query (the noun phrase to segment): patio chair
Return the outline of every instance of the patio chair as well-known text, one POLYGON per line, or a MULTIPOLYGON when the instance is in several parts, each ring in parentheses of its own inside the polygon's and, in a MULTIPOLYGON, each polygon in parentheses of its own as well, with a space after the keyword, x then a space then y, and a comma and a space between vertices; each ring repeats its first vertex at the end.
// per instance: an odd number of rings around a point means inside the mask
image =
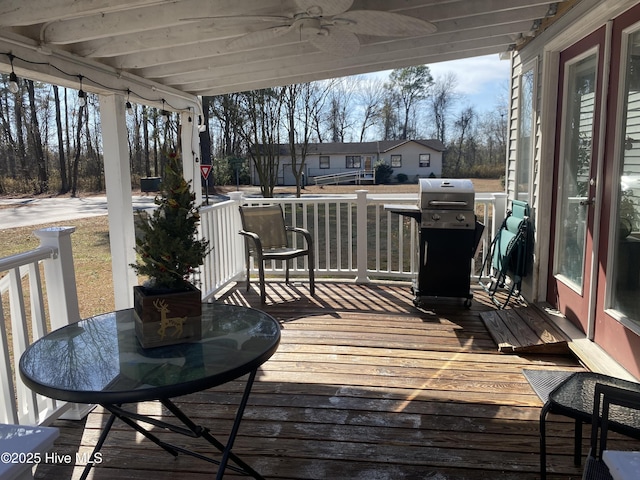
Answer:
POLYGON ((523 278, 526 277, 531 268, 532 258, 533 233, 530 222, 530 206, 525 202, 513 200, 512 206, 492 242, 490 246, 490 253, 486 256, 482 269, 483 273, 491 261, 491 277, 488 283, 484 283, 481 278, 480 284, 489 295, 490 299, 500 308, 504 309, 514 295, 519 296, 523 278), (495 296, 499 288, 504 288, 507 283, 507 276, 510 280, 510 287, 507 287, 508 294, 505 302, 500 302, 495 296))
POLYGON ((240 212, 243 228, 239 233, 245 237, 247 287, 249 291, 250 283, 250 257, 253 256, 256 261, 259 271, 259 276, 261 303, 265 303, 266 299, 264 265, 266 261, 277 260, 284 262, 285 268, 285 281, 289 283, 289 261, 299 257, 308 257, 308 266, 311 297, 315 295, 314 272, 315 266, 314 261, 313 242, 310 232, 304 229, 286 226, 283 213, 282 206, 278 205, 240 206, 240 212), (288 231, 303 236, 305 244, 304 248, 290 245, 288 231))
MULTIPOLYGON (((540 480, 546 480, 546 460, 547 456, 546 441, 546 430, 547 416, 551 414, 560 415, 574 419, 574 466, 580 466, 582 458, 582 424, 592 422, 595 399, 599 398, 595 388, 604 388, 621 389, 627 392, 632 392, 637 400, 640 396, 640 383, 625 380, 607 375, 591 372, 576 372, 563 381, 549 393, 548 397, 540 413, 540 480)), ((619 417, 612 418, 608 425, 608 430, 624 434, 633 438, 640 439, 640 415, 629 415, 625 418, 619 417)))
POLYGON ((593 402, 592 425, 590 451, 586 461, 583 473, 583 480, 608 480, 614 478, 602 457, 608 455, 617 456, 624 453, 617 451, 604 453, 607 448, 607 442, 609 430, 613 430, 616 423, 618 426, 617 431, 621 431, 635 438, 640 436, 640 392, 603 384, 596 384, 593 402))

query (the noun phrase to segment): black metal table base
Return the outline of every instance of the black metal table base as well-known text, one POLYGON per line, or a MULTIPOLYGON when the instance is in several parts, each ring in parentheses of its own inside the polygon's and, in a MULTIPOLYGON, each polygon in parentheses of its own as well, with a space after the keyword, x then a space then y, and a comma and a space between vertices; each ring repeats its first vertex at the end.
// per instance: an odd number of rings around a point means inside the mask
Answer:
POLYGON ((195 457, 219 465, 216 479, 221 480, 226 469, 249 476, 259 480, 265 480, 260 474, 232 452, 233 445, 235 441, 257 370, 253 370, 249 375, 226 445, 214 437, 207 428, 197 425, 169 399, 162 399, 158 400, 184 425, 176 425, 123 409, 121 405, 107 404, 102 404, 111 414, 102 432, 87 464, 81 476, 81 480, 85 480, 94 464, 97 454, 101 449, 116 418, 120 420, 171 454, 177 456, 181 453, 195 457), (146 423, 176 433, 195 438, 202 438, 206 440, 222 453, 222 458, 218 460, 179 446, 164 442, 137 422, 146 423), (236 465, 227 465, 230 459, 236 465))

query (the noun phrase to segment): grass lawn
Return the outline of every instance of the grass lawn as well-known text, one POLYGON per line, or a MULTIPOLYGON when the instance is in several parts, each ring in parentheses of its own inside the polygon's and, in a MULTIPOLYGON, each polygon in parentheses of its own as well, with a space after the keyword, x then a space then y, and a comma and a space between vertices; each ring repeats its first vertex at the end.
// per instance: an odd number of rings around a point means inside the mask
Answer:
POLYGON ((80 314, 83 318, 89 316, 114 310, 114 302, 113 285, 111 271, 111 259, 107 216, 100 216, 64 222, 51 223, 34 226, 0 230, 0 258, 39 247, 39 239, 32 233, 39 228, 54 226, 74 226, 77 230, 71 235, 79 302, 80 314))

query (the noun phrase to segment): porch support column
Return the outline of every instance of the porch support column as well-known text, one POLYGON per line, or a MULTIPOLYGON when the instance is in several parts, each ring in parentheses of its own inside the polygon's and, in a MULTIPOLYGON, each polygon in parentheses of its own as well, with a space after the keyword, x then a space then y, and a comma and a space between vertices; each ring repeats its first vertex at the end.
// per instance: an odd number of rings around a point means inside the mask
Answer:
POLYGON ((104 95, 100 96, 100 107, 104 152, 104 161, 105 177, 108 205, 108 213, 115 305, 116 310, 129 308, 133 307, 133 286, 138 284, 136 274, 129 265, 135 262, 135 237, 130 170, 125 112, 125 105, 126 99, 120 95, 104 95))
POLYGON ((367 190, 358 190, 355 192, 357 195, 357 215, 356 226, 357 230, 356 234, 357 250, 356 248, 357 275, 355 282, 358 284, 370 283, 370 280, 367 274, 368 253, 367 249, 368 245, 367 226, 367 190))
POLYGON ((191 181, 191 185, 196 197, 196 205, 202 205, 202 189, 201 184, 200 161, 201 156, 200 151, 200 138, 195 115, 190 111, 180 113, 180 117, 181 129, 180 128, 182 151, 183 175, 187 182, 191 181))

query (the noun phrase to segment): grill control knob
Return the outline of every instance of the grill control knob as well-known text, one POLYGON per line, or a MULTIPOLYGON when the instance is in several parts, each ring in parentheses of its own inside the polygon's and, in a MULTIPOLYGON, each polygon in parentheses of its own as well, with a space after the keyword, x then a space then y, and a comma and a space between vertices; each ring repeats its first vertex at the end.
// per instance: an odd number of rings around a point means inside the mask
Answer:
POLYGON ((466 219, 464 215, 462 214, 458 214, 456 217, 456 219, 460 222, 464 222, 466 219))
POLYGON ((439 214, 433 214, 432 216, 432 220, 437 221, 439 221, 441 217, 440 216, 439 214))

